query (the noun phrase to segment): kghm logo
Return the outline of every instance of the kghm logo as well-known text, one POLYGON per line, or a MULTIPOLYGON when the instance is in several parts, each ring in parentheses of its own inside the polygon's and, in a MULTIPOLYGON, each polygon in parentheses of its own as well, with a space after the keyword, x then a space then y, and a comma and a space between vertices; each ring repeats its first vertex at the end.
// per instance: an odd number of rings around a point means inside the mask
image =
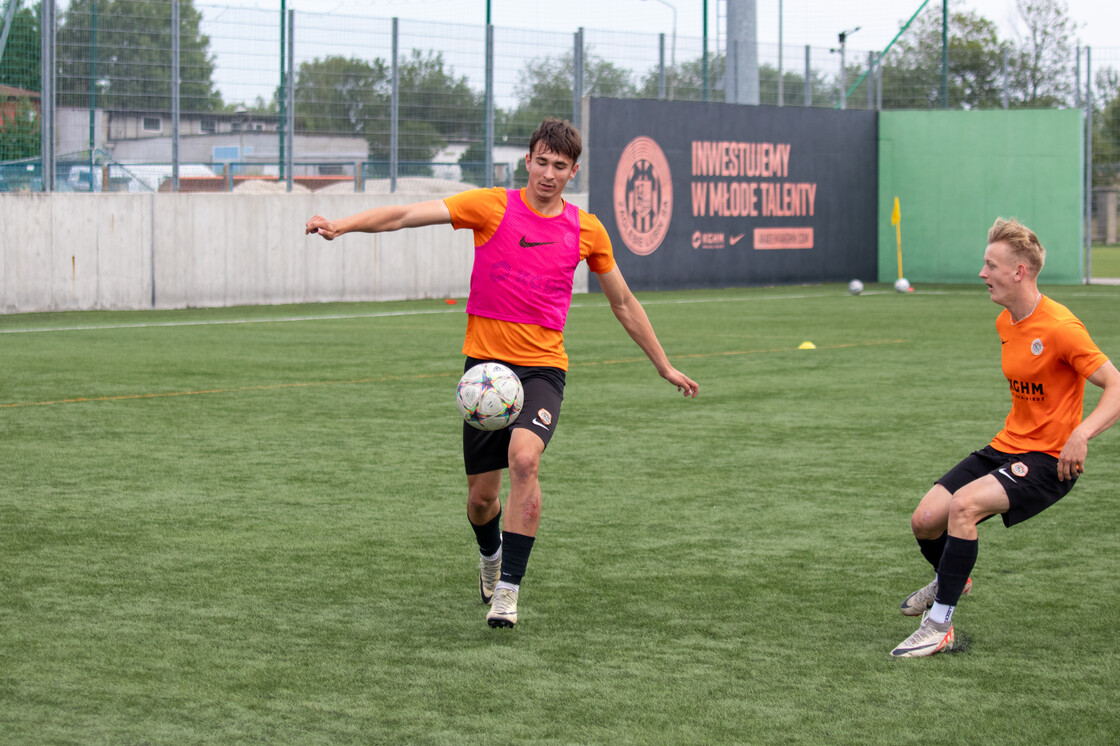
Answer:
POLYGON ((648 255, 658 248, 668 231, 673 203, 671 174, 666 157, 656 142, 649 137, 641 136, 631 141, 624 150, 617 164, 613 197, 616 222, 621 238, 629 250, 638 255, 648 255))

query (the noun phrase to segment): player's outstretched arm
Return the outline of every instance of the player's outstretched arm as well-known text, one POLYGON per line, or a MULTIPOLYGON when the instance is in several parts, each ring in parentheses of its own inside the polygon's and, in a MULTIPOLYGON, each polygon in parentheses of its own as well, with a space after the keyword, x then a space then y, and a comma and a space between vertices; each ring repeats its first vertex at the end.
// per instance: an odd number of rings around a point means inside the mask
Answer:
POLYGON ((630 290, 617 266, 610 271, 598 275, 599 282, 615 316, 654 365, 660 375, 672 384, 687 397, 697 397, 699 385, 672 366, 658 340, 646 313, 640 303, 630 290))
POLYGON ((445 203, 441 199, 403 205, 392 205, 373 208, 341 219, 329 220, 316 214, 305 225, 305 235, 316 234, 330 241, 346 233, 357 232, 372 233, 394 231, 407 228, 451 223, 451 216, 445 203))
POLYGON ((1059 480, 1071 479, 1084 471, 1084 464, 1087 454, 1088 440, 1107 430, 1120 419, 1120 372, 1111 361, 1107 361, 1086 380, 1103 389, 1101 397, 1094 409, 1073 432, 1062 448, 1057 467, 1059 480))

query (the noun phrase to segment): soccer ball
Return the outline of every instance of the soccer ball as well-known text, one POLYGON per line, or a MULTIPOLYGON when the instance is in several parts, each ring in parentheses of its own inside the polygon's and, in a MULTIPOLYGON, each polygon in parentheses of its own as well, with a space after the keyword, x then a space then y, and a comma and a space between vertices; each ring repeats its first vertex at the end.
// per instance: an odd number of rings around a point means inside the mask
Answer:
POLYGON ((862 293, 864 286, 862 282, 858 279, 853 279, 848 286, 849 293, 853 295, 858 295, 862 293))
POLYGON ((909 281, 905 278, 899 278, 894 284, 895 290, 900 293, 905 293, 910 291, 911 287, 909 281))
POLYGON ((494 431, 507 427, 517 419, 524 402, 524 390, 519 379, 511 369, 504 365, 494 362, 486 362, 474 366, 465 372, 458 383, 456 398, 458 407, 465 421, 471 426, 484 431, 494 431))

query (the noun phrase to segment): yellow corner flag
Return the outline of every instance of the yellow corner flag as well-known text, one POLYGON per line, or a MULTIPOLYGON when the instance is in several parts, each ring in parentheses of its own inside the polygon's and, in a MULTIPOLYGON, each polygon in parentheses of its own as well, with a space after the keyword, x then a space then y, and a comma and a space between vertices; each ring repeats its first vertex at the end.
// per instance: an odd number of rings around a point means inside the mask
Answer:
POLYGON ((895 196, 894 201, 893 210, 891 216, 891 223, 896 229, 897 256, 898 268, 898 276, 901 280, 903 274, 901 244, 901 220, 899 199, 895 196))

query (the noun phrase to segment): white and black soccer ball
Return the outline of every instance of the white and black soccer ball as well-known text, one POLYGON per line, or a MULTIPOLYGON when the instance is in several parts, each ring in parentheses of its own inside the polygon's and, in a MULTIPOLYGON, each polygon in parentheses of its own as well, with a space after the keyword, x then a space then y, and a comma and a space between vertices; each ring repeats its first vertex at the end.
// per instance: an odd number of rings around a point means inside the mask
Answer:
POLYGON ((897 292, 901 293, 905 293, 910 291, 911 287, 910 282, 905 278, 899 278, 894 284, 894 288, 897 292))
POLYGON ((858 279, 854 279, 849 282, 848 289, 849 293, 853 295, 859 295, 864 291, 864 286, 862 282, 858 279))
POLYGON ((507 427, 517 419, 524 402, 524 389, 517 375, 507 366, 494 362, 486 362, 474 366, 465 372, 458 383, 456 398, 458 407, 465 421, 471 426, 483 431, 494 431, 507 427))

